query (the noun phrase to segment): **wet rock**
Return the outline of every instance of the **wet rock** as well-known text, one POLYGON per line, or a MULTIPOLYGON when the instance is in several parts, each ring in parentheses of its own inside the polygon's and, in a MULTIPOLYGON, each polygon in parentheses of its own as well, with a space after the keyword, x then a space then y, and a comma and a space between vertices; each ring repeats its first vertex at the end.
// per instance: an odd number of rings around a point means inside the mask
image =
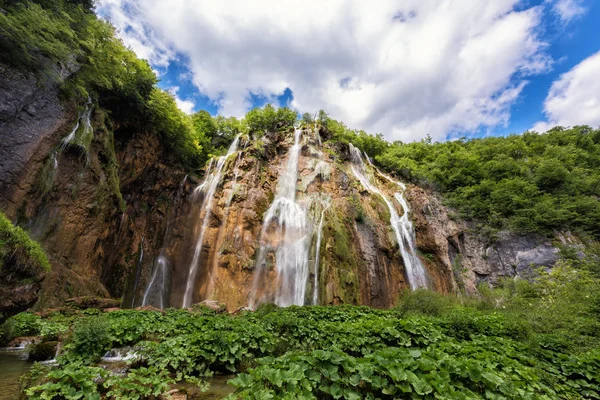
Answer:
POLYGON ((56 353, 58 342, 54 341, 49 341, 47 342, 42 342, 30 345, 28 349, 28 361, 45 361, 53 359, 56 353))
POLYGON ((191 308, 194 309, 194 310, 198 308, 205 307, 216 312, 217 313, 222 313, 227 311, 227 305, 223 303, 221 303, 215 300, 205 300, 201 302, 196 304, 191 308))
POLYGON ((72 298, 66 300, 67 304, 71 305, 75 307, 83 309, 92 308, 100 309, 117 308, 121 305, 121 300, 117 299, 110 299, 93 297, 87 296, 82 297, 72 298))
POLYGON ((41 337, 37 336, 28 336, 24 337, 18 337, 11 340, 7 345, 7 347, 12 348, 24 348, 25 346, 35 344, 41 342, 41 337))
POLYGON ((153 306, 147 305, 149 306, 144 306, 136 307, 135 310, 138 311, 153 311, 160 312, 164 313, 164 310, 162 310, 153 306))
POLYGON ((239 307, 239 308, 229 313, 233 315, 239 315, 248 312, 253 312, 253 310, 249 307, 242 306, 244 307, 239 307))
POLYGON ((516 277, 531 278, 538 267, 553 267, 559 259, 559 249, 553 246, 549 239, 537 234, 520 235, 506 231, 498 233, 496 238, 491 244, 489 238, 480 236, 465 222, 454 217, 451 210, 444 206, 438 196, 429 191, 410 185, 408 198, 414 210, 413 219, 417 233, 417 245, 420 250, 431 255, 430 260, 427 260, 439 287, 441 282, 455 282, 456 285, 448 290, 463 290, 471 294, 477 294, 477 284, 484 282, 494 286, 504 277, 516 277), (454 279, 448 279, 449 274, 454 279))
POLYGON ((184 392, 178 389, 174 389, 167 392, 160 396, 160 399, 181 400, 187 400, 188 398, 187 394, 184 392))

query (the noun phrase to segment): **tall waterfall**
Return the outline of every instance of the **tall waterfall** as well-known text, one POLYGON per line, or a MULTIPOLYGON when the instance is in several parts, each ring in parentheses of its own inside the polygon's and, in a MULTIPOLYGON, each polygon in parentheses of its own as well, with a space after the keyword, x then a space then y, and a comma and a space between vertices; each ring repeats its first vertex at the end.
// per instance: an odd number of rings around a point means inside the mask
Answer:
POLYGON ((198 234, 193 257, 189 268, 183 300, 183 307, 189 307, 192 305, 193 293, 200 260, 201 253, 203 246, 204 236, 206 232, 214 204, 216 190, 221 181, 223 169, 229 156, 236 152, 241 134, 238 134, 233 141, 228 150, 225 156, 219 157, 216 163, 211 162, 204 182, 197 187, 194 192, 194 196, 198 196, 203 195, 202 206, 200 213, 200 217, 202 217, 202 223, 198 234))
MULTIPOLYGON (((415 236, 413 227, 408 215, 409 211, 408 204, 400 192, 395 193, 394 197, 402 207, 404 211, 402 217, 399 216, 393 204, 389 198, 375 186, 368 174, 361 152, 350 143, 350 151, 352 163, 351 169, 354 175, 369 192, 379 195, 385 201, 390 213, 390 223, 396 237, 404 263, 409 284, 412 290, 425 287, 428 287, 427 276, 423 265, 416 254, 415 236)), ((377 173, 404 189, 404 184, 395 181, 391 178, 377 170, 377 173)), ((368 162, 372 165, 371 161, 367 158, 368 162)))
POLYGON ((250 301, 250 307, 254 309, 257 304, 256 294, 258 290, 258 285, 267 269, 266 252, 272 247, 265 243, 267 236, 274 234, 278 240, 275 259, 275 265, 277 273, 276 291, 274 301, 278 306, 301 305, 305 303, 306 290, 309 273, 309 261, 310 239, 307 216, 304 207, 296 201, 296 187, 298 176, 298 164, 301 146, 300 141, 302 134, 301 129, 296 129, 294 135, 294 144, 289 150, 285 169, 279 180, 274 200, 265 214, 261 234, 261 245, 256 262, 257 266, 250 301), (269 231, 274 226, 274 232, 269 231))

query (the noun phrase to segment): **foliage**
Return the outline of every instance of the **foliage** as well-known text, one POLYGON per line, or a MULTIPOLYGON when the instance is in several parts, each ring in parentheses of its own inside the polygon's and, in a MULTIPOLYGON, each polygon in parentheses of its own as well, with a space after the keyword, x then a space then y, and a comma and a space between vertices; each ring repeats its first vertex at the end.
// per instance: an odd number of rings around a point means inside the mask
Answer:
POLYGON ((100 399, 100 395, 96 381, 106 376, 107 372, 102 368, 82 365, 73 363, 66 366, 64 368, 51 370, 46 377, 47 382, 27 389, 26 393, 29 399, 36 400, 42 400, 58 398, 73 399, 77 399, 82 398, 91 400, 100 399))
POLYGON ((104 318, 100 317, 83 318, 75 324, 71 338, 71 343, 73 347, 73 352, 87 361, 97 361, 105 351, 109 349, 110 341, 109 324, 104 318))
POLYGON ((273 132, 293 127, 296 122, 297 118, 296 112, 288 108, 275 108, 270 103, 261 108, 256 108, 248 112, 245 117, 245 122, 248 128, 249 133, 257 136, 261 136, 268 132, 273 132))
POLYGON ((529 132, 519 135, 432 143, 430 138, 411 143, 394 142, 390 144, 379 135, 370 135, 362 131, 351 130, 342 123, 328 117, 324 125, 333 140, 353 144, 374 159, 384 169, 416 184, 429 185, 443 193, 449 205, 460 211, 462 217, 476 219, 484 227, 495 229, 511 229, 518 232, 535 232, 550 234, 557 230, 570 230, 587 233, 598 238, 600 230, 600 173, 600 130, 594 130, 587 126, 576 126, 570 129, 557 127, 544 134, 529 132))
POLYGON ((201 132, 195 130, 191 118, 180 110, 171 94, 155 87, 150 93, 150 97, 147 103, 148 111, 153 127, 159 134, 164 143, 181 158, 183 164, 189 168, 198 168, 205 159, 202 150, 201 142, 205 139, 201 132))
POLYGON ((104 388, 111 389, 105 394, 110 398, 125 400, 135 400, 152 396, 158 396, 168 391, 171 384, 175 383, 175 380, 171 378, 166 370, 159 370, 154 367, 143 367, 131 370, 124 377, 116 375, 109 376, 103 384, 104 388))
POLYGON ((19 227, 13 225, 4 214, 0 212, 0 268, 23 272, 29 276, 36 276, 41 272, 50 270, 50 264, 44 252, 39 244, 31 239, 25 230, 19 227))
POLYGON ((24 312, 11 317, 0 327, 5 337, 5 341, 9 341, 16 337, 31 336, 37 335, 40 331, 43 323, 40 317, 32 313, 24 312))
POLYGON ((167 390, 174 382, 189 381, 205 388, 202 378, 215 373, 238 373, 231 382, 238 389, 230 398, 357 398, 466 398, 547 399, 600 398, 600 314, 597 307, 600 281, 589 271, 564 261, 551 271, 542 271, 534 282, 509 280, 497 289, 482 289, 482 300, 422 291, 404 293, 395 309, 383 310, 346 305, 333 307, 313 306, 281 308, 265 304, 256 311, 235 316, 197 310, 136 311, 128 310, 85 316, 53 314, 38 321, 42 329, 49 323, 73 326, 70 342, 59 359, 60 366, 47 373, 42 383, 33 379, 32 395, 41 396, 70 391, 79 395, 85 391, 115 398, 149 398, 167 390), (128 364, 126 375, 99 375, 88 363, 105 349, 132 345, 137 356, 128 364), (85 387, 77 381, 94 374, 94 388, 85 387))

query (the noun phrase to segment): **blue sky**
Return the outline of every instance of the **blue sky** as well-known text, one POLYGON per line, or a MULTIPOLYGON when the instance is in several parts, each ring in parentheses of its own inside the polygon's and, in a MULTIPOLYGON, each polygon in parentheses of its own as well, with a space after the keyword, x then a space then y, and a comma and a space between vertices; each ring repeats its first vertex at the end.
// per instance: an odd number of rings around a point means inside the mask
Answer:
MULTIPOLYGON (((585 14, 565 25, 557 15, 546 14, 543 21, 544 37, 549 46, 547 51, 555 61, 551 70, 546 73, 529 78, 529 83, 524 89, 519 99, 511 108, 511 118, 507 127, 496 127, 492 133, 496 135, 504 135, 512 133, 520 133, 531 128, 536 122, 544 119, 543 104, 552 84, 563 73, 568 71, 585 59, 600 50, 600 2, 596 1, 582 2, 586 9, 585 14)), ((597 74, 600 78, 600 70, 597 74)))
POLYGON ((203 0, 99 0, 98 13, 115 24, 122 38, 140 57, 148 59, 159 75, 161 87, 171 91, 184 111, 208 110, 212 114, 242 116, 248 109, 269 103, 291 107, 302 113, 322 109, 351 127, 381 133, 389 140, 417 141, 429 134, 438 141, 463 136, 505 135, 533 128, 542 131, 554 125, 600 124, 600 12, 600 2, 593 0, 385 0, 371 3, 354 0, 256 1, 230 0, 217 3, 203 0))

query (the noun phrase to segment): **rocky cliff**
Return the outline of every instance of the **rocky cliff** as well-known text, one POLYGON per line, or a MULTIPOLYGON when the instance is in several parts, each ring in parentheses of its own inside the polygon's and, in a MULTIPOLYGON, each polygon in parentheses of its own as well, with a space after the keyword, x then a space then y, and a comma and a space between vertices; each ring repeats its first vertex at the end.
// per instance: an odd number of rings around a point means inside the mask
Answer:
POLYGON ((157 200, 174 192, 170 187, 181 173, 162 163, 169 159, 157 138, 147 133, 141 128, 113 121, 104 109, 95 101, 89 104, 60 100, 59 88, 67 73, 60 75, 58 81, 22 73, 5 66, 0 67, 0 207, 9 218, 28 229, 32 236, 43 245, 52 263, 52 270, 44 279, 37 307, 46 307, 62 304, 66 298, 85 295, 121 297, 127 280, 135 271, 135 257, 143 237, 150 253, 153 246, 158 247, 164 227, 165 204, 169 204, 172 199, 157 200), (83 130, 88 122, 90 134, 80 140, 83 130), (68 140, 70 133, 77 134, 73 141, 68 140), (87 110, 89 121, 83 120, 87 110))
POLYGON ((293 302, 328 304, 350 303, 389 308, 402 290, 409 288, 410 263, 424 268, 430 290, 475 293, 479 282, 495 282, 502 276, 526 275, 533 264, 550 266, 556 263, 558 250, 543 237, 501 233, 495 242, 477 237, 466 223, 455 219, 435 194, 410 184, 406 189, 364 161, 364 183, 356 173, 357 165, 348 146, 328 140, 327 132, 309 127, 295 136, 293 131, 271 132, 260 138, 241 137, 234 152, 223 158, 213 160, 199 176, 185 174, 155 135, 132 121, 114 120, 102 105, 102 98, 78 104, 59 99, 58 81, 44 81, 0 65, 0 208, 13 220, 26 227, 48 252, 53 267, 43 283, 38 307, 54 306, 73 296, 123 297, 123 305, 177 306, 206 299, 224 301, 230 309, 285 297, 282 292, 301 293, 293 302), (289 178, 288 166, 293 146, 299 146, 290 195, 283 195, 281 187, 289 178), (301 211, 300 220, 283 218, 281 213, 294 211, 272 206, 278 198, 301 211), (411 250, 411 243, 398 244, 399 229, 411 231, 411 220, 416 236, 416 247, 411 250), (281 270, 283 263, 294 269, 289 278, 281 270), (403 207, 399 194, 409 202, 403 207), (400 221, 407 211, 408 221, 400 221))

